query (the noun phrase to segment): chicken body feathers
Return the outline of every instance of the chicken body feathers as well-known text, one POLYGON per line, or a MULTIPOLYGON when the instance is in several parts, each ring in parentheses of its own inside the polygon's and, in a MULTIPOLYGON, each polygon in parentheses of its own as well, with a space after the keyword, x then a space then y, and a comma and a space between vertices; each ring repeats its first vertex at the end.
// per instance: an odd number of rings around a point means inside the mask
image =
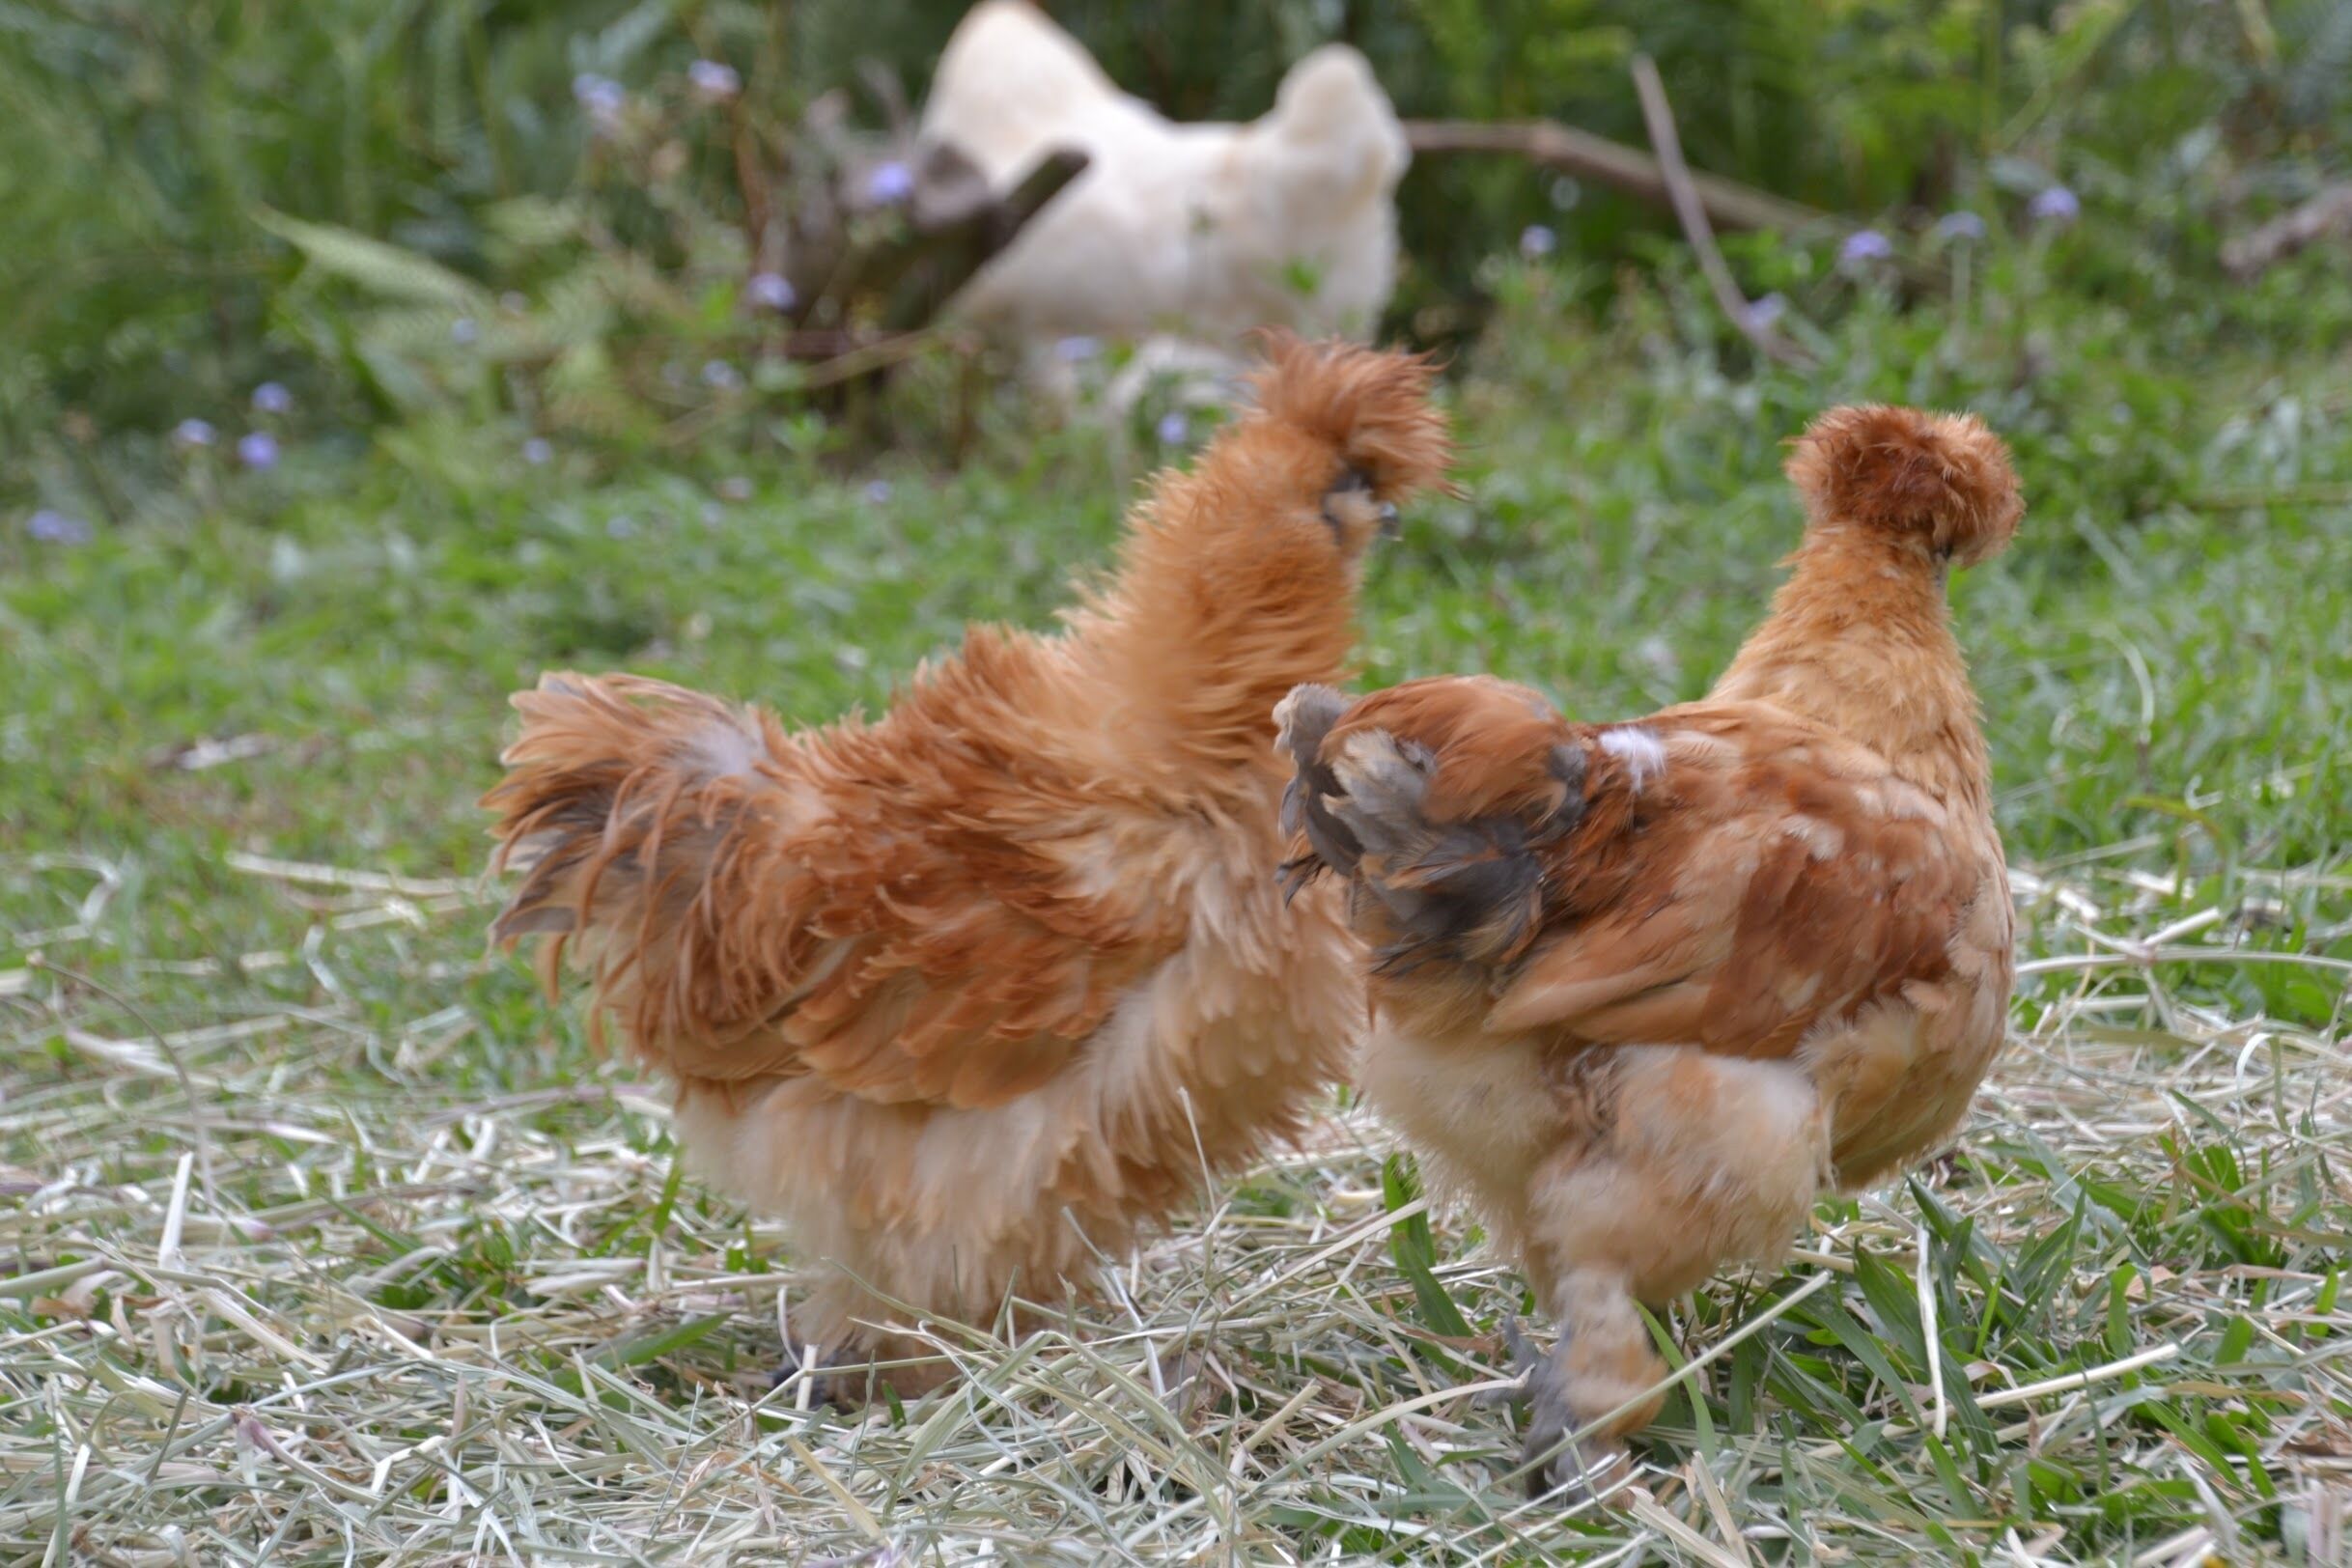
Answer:
POLYGON ((1100 809, 1055 792, 1050 761, 1007 755, 1023 719, 1000 694, 983 710, 958 704, 957 726, 988 726, 986 739, 932 735, 937 690, 919 691, 882 726, 842 726, 798 741, 766 716, 653 681, 556 675, 516 700, 526 723, 490 804, 508 814, 510 844, 554 837, 492 932, 501 940, 544 932, 584 939, 599 996, 642 1058, 689 1081, 726 1084, 811 1073, 840 1091, 881 1102, 989 1106, 1026 1092, 1068 1062, 1136 978, 1183 945, 1181 911, 1143 908, 1133 889, 1078 890, 1068 874, 1100 827, 1100 809))
POLYGON ((1470 966, 1491 999, 1490 1030, 1544 1030, 1564 1045, 1691 1043, 1739 1055, 1784 1056, 1821 1021, 1840 1019, 1909 984, 1941 982, 1951 967, 1946 948, 1967 904, 1987 892, 1978 845, 1954 832, 1953 814, 1866 748, 1760 704, 1694 704, 1627 726, 1574 725, 1554 715, 1529 723, 1540 698, 1501 683, 1437 679, 1375 694, 1328 726, 1315 762, 1318 804, 1295 812, 1313 843, 1317 819, 1333 825, 1353 852, 1314 855, 1356 881, 1355 917, 1388 972, 1435 963, 1470 966))

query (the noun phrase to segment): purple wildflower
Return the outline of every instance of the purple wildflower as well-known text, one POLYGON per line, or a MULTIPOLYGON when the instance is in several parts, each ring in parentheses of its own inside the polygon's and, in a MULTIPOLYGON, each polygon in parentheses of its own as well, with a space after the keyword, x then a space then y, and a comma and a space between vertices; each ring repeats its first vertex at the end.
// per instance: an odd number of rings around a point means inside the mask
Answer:
POLYGON ((527 464, 534 466, 544 465, 552 460, 553 452, 551 444, 544 437, 532 436, 524 442, 521 449, 522 458, 527 464))
POLYGON ((280 445, 275 436, 266 432, 252 432, 241 437, 237 444, 237 454, 239 462, 248 468, 258 471, 264 471, 274 467, 280 460, 280 445))
POLYGON ((216 434, 214 427, 204 419, 191 417, 182 421, 174 428, 171 437, 173 444, 183 449, 209 448, 214 444, 216 434))
POLYGON ((293 406, 291 394, 282 384, 274 381, 266 381, 255 388, 251 397, 252 407, 263 414, 282 415, 290 411, 293 406))
POLYGON ((742 378, 735 368, 724 360, 713 359, 704 364, 700 373, 700 378, 705 385, 714 390, 729 391, 742 386, 742 378))
POLYGON ((1890 258, 1894 252, 1891 243, 1884 234, 1872 229, 1862 229, 1846 237, 1839 249, 1838 262, 1841 266, 1856 267, 1890 258))
POLYGON ((1987 236, 1987 227, 1982 217, 1973 211, 1955 210, 1939 219, 1932 229, 1933 237, 1944 242, 1981 242, 1987 236))
POLYGON ((1190 432, 1190 421, 1182 411, 1171 411, 1162 415, 1156 425, 1156 434, 1161 444, 1172 446, 1181 444, 1187 440, 1190 432))
POLYGON ((1520 236, 1519 250, 1524 259, 1533 261, 1548 257, 1555 251, 1557 243, 1556 236, 1554 230, 1545 225, 1535 224, 1526 227, 1520 236))
POLYGON ((616 81, 594 72, 583 72, 574 77, 573 88, 574 99, 600 131, 608 131, 617 126, 627 103, 627 91, 616 81))
POLYGON ((707 101, 719 102, 734 98, 741 91, 741 77, 735 69, 725 63, 698 58, 688 69, 689 83, 696 94, 707 101))
POLYGON ((778 312, 790 311, 797 302, 797 292, 789 280, 779 273, 771 270, 764 270, 751 275, 745 286, 745 297, 755 306, 778 312))
POLYGON ((1078 363, 1093 359, 1101 352, 1101 345, 1095 337, 1081 334, 1063 337, 1054 344, 1053 350, 1056 358, 1066 363, 1078 363))
POLYGON ((1761 330, 1769 328, 1778 322, 1785 313, 1788 302, 1781 294, 1773 291, 1749 303, 1747 307, 1747 320, 1751 328, 1761 330))
POLYGON ((604 530, 608 538, 617 541, 630 539, 637 533, 637 525, 633 518, 626 515, 616 515, 607 519, 604 530))
POLYGON ((879 505, 888 502, 893 494, 893 488, 889 481, 882 479, 876 479, 865 485, 862 491, 864 499, 870 503, 879 505))
POLYGON ((905 162, 893 158, 877 165, 867 176, 866 189, 869 201, 878 206, 890 206, 903 202, 912 194, 914 187, 913 176, 905 162))
POLYGON ((477 343, 480 335, 478 323, 472 317, 461 317, 452 322, 450 332, 452 343, 462 347, 468 347, 477 343))
POLYGON ((2079 198, 2064 184, 2053 184, 2036 194, 2029 204, 2029 215, 2036 220, 2061 226, 2070 224, 2079 217, 2081 210, 2079 198))
POLYGON ((94 536, 91 527, 86 520, 50 509, 44 508, 35 511, 27 520, 26 529, 31 538, 42 543, 73 546, 85 544, 94 536))

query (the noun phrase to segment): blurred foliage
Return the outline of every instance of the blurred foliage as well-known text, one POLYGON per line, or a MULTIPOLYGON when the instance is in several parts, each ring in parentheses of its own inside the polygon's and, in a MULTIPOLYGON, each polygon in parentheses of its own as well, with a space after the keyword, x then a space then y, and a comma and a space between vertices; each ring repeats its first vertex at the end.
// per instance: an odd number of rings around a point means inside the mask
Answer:
MULTIPOLYGON (((294 387, 298 422, 351 430, 437 409, 620 440, 783 439, 799 406, 797 378, 761 347, 770 327, 741 297, 758 241, 745 218, 811 100, 877 58, 915 100, 965 0, 0 0, 0 439, 14 453, 0 487, 42 494, 135 490, 140 472, 167 472, 165 432, 190 415, 233 425, 265 378, 294 387), (714 98, 688 76, 696 59, 725 62, 742 93, 714 98)), ((1908 245, 1955 205, 2002 223, 2055 180, 2121 223, 2116 243, 2069 251, 2086 290, 2147 307, 2209 275, 2218 237, 2308 191, 2326 171, 2352 105, 2352 9, 2335 0, 1226 0, 1160 7, 1074 0, 1050 6, 1122 83, 1181 118, 1247 118, 1264 111, 1288 62, 1330 38, 1363 47, 1407 117, 1554 118, 1633 143, 1643 140, 1625 65, 1637 49, 1659 59, 1694 165, 1839 211, 1875 214, 1908 245)), ((1506 159, 1425 159, 1402 192, 1407 266, 1394 325, 1428 342, 1474 331, 1493 291, 1489 259, 1530 223, 1554 228, 1567 256, 1648 260, 1666 232, 1659 212, 1506 159)), ((861 87, 855 112, 880 124, 887 101, 861 87)))

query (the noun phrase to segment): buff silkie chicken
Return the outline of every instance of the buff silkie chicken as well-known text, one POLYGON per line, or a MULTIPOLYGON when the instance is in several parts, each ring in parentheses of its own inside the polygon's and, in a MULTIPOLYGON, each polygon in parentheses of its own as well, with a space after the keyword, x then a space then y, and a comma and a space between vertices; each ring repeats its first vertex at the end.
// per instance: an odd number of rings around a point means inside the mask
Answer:
POLYGON ((1304 843, 1294 885, 1329 868, 1349 887, 1352 923, 1369 945, 1371 1022, 1359 1073, 1368 1099, 1512 1247, 1559 1338, 1528 1375, 1530 1487, 1596 1486, 1624 1472, 1623 1439, 1654 1418, 1666 1371, 1636 1306, 1688 1293, 1727 1261, 1778 1259, 1824 1189, 1857 1189, 1918 1158, 1953 1131, 2002 1041, 2013 974, 2012 914, 1978 710, 1946 607, 1946 574, 2002 550, 2023 511, 2004 447, 1975 420, 1872 406, 1831 411, 1799 439, 1787 465, 1809 520, 1772 610, 1706 699, 1615 726, 1570 723, 1533 691, 1485 677, 1422 680, 1350 702, 1328 687, 1302 687, 1278 711, 1279 743, 1296 773, 1284 819, 1304 843))
MULTIPOLYGON (((1449 448, 1423 360, 1276 337, 1251 408, 1219 431, 1190 471, 1161 474, 1131 520, 1116 572, 1050 635, 975 627, 957 655, 920 669, 882 717, 794 734, 767 714, 647 679, 553 674, 514 699, 523 722, 485 804, 496 813, 500 861, 527 871, 493 932, 505 943, 537 937, 551 989, 566 956, 588 976, 593 1016, 617 1022, 636 1058, 675 1084, 675 1130, 694 1170, 753 1209, 781 1217, 822 1277, 794 1314, 795 1332, 844 1367, 920 1354, 902 1311, 987 1324, 1009 1295, 1050 1301, 1197 1193, 1203 1165, 1226 1173, 1300 1125, 1321 1086, 1343 1074, 1365 1014, 1356 948, 1336 897, 1282 903, 1273 707, 1296 684, 1343 674, 1365 552, 1401 500, 1441 482, 1449 448)), ((910 1394, 946 1375, 935 1362, 888 1380, 910 1394)))

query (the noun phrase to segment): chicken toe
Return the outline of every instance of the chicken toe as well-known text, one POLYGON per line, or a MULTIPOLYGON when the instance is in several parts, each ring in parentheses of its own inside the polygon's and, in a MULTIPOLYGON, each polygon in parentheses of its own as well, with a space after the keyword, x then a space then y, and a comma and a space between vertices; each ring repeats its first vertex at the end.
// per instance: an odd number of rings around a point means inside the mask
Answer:
POLYGON ((1568 1364, 1569 1339, 1564 1335, 1549 1357, 1536 1354, 1511 1319, 1503 1330, 1517 1365, 1523 1368, 1529 1406, 1520 1464, 1529 1500, 1551 1498, 1569 1509, 1609 1498, 1631 1474, 1631 1459, 1622 1442, 1605 1436, 1573 1436, 1582 1425, 1572 1397, 1568 1364))

